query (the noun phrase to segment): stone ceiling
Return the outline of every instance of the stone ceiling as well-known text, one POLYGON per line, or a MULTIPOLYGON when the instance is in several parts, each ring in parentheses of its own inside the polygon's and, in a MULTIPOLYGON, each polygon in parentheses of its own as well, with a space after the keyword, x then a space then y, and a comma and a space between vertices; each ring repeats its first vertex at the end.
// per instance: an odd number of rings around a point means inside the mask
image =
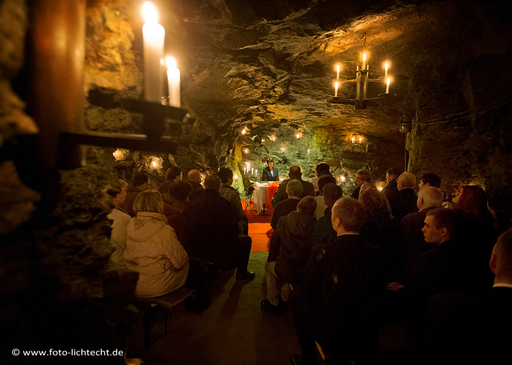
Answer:
MULTIPOLYGON (((468 87, 468 69, 479 57, 508 53, 511 45, 510 15, 491 3, 445 1, 441 2, 389 2, 363 1, 353 5, 343 1, 282 1, 264 2, 234 0, 156 1, 166 33, 166 52, 177 58, 182 77, 182 104, 194 118, 192 123, 184 127, 179 151, 170 160, 186 169, 197 168, 210 172, 225 164, 237 168, 247 161, 260 170, 268 157, 273 158, 282 172, 292 164, 300 164, 309 178, 316 163, 326 161, 335 167, 335 172, 351 178, 357 168, 370 168, 380 180, 388 167, 404 168, 406 136, 399 132, 399 122, 427 122, 464 113, 479 101, 484 109, 494 97, 475 99, 468 87), (391 97, 381 99, 366 109, 355 109, 354 105, 329 103, 334 93, 335 64, 342 64, 341 79, 353 79, 363 49, 369 53, 370 78, 383 77, 383 61, 391 61, 391 97), (362 145, 352 144, 352 135, 362 139, 362 145)), ((87 127, 94 130, 137 130, 130 115, 112 105, 105 105, 106 95, 137 97, 142 94, 142 51, 140 1, 118 0, 90 4, 87 22, 86 90, 89 96, 86 114, 87 127)), ((384 81, 369 85, 368 96, 373 97, 385 91, 384 81)), ((354 85, 345 83, 339 94, 350 98, 354 95, 354 85)), ((507 101, 511 94, 505 93, 497 97, 507 101)), ((407 135, 411 143, 414 139, 414 133, 407 135)), ((413 170, 421 171, 422 167, 412 166, 413 170)))

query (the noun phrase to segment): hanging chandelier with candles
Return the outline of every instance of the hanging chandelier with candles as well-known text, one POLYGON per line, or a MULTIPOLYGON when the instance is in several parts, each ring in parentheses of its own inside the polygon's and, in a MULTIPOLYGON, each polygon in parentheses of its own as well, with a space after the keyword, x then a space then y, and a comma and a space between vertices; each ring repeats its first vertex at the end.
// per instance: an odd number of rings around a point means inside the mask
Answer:
POLYGON ((330 103, 341 104, 354 104, 357 109, 365 109, 368 103, 375 100, 392 96, 389 92, 392 79, 389 73, 390 64, 388 60, 383 64, 384 72, 384 77, 372 79, 369 78, 369 54, 366 52, 362 52, 360 60, 361 64, 356 66, 356 75, 355 79, 344 79, 340 78, 340 73, 341 65, 337 63, 336 68, 337 77, 334 81, 334 97, 328 100, 330 103), (376 97, 368 97, 368 83, 385 83, 385 93, 381 93, 376 97), (343 97, 338 95, 344 86, 355 82, 355 97, 351 98, 343 97))

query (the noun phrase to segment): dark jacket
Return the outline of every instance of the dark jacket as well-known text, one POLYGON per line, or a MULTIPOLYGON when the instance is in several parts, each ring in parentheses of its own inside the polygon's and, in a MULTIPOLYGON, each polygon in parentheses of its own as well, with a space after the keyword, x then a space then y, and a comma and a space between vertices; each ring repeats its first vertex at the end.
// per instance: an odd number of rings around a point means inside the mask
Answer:
POLYGON ((201 184, 194 181, 188 181, 192 187, 192 190, 189 195, 189 201, 191 205, 199 195, 205 190, 203 186, 201 184))
POLYGON ((398 180, 394 179, 388 183, 383 189, 382 191, 388 199, 392 196, 398 193, 397 182, 397 181, 398 180))
POLYGON ((276 229, 277 224, 280 218, 287 215, 292 212, 295 211, 300 199, 291 198, 284 200, 275 205, 272 216, 271 222, 270 224, 272 228, 276 229))
POLYGON ((221 268, 225 267, 227 262, 231 262, 231 254, 236 250, 232 247, 237 244, 238 231, 238 223, 230 203, 220 196, 219 192, 209 189, 205 189, 196 199, 192 205, 193 228, 189 243, 186 249, 191 251, 192 255, 208 261, 212 262, 221 268))
POLYGON ((167 217, 169 225, 174 228, 179 241, 185 248, 193 229, 193 224, 192 211, 190 205, 186 202, 171 198, 168 194, 164 194, 164 210, 163 214, 167 217))
POLYGON ((403 217, 411 213, 418 211, 417 204, 417 197, 416 192, 411 188, 406 189, 402 189, 396 194, 392 196, 388 199, 391 208, 391 212, 399 223, 403 217))
POLYGON ((268 261, 276 261, 276 265, 275 270, 278 277, 282 280, 293 285, 299 285, 301 284, 305 266, 310 256, 312 244, 312 231, 316 220, 314 216, 303 214, 296 212, 292 212, 286 216, 280 218, 275 231, 272 236, 268 259, 268 261))
MULTIPOLYGON (((281 182, 276 193, 272 202, 272 206, 275 207, 277 203, 287 199, 288 195, 286 191, 286 187, 290 179, 288 179, 281 182)), ((309 195, 311 196, 315 196, 315 193, 313 184, 309 182, 307 182, 301 179, 298 179, 301 183, 303 187, 303 192, 301 197, 304 197, 309 195)))
MULTIPOLYGON (((313 321, 314 332, 322 345, 329 349, 331 353, 335 351, 341 352, 354 351, 357 346, 365 343, 360 338, 368 338, 369 332, 365 330, 365 324, 374 326, 378 322, 372 318, 375 314, 381 297, 385 294, 388 277, 388 267, 385 249, 371 244, 359 235, 340 235, 328 244, 314 247, 307 265, 302 286, 298 288, 295 301, 305 306, 303 315, 313 321)), ((374 335, 371 340, 377 339, 374 331, 374 335)))
POLYGON ((124 209, 131 217, 135 217, 137 215, 136 214, 133 209, 133 204, 137 197, 142 191, 137 187, 129 186, 126 191, 126 196, 125 201, 121 204, 120 208, 124 209))
POLYGON ((328 243, 332 240, 336 238, 336 231, 332 227, 331 216, 331 212, 330 208, 325 209, 325 214, 316 221, 313 231, 313 246, 316 246, 328 243))
POLYGON ((262 181, 279 181, 279 173, 277 168, 273 166, 272 175, 268 166, 263 169, 262 177, 262 181))

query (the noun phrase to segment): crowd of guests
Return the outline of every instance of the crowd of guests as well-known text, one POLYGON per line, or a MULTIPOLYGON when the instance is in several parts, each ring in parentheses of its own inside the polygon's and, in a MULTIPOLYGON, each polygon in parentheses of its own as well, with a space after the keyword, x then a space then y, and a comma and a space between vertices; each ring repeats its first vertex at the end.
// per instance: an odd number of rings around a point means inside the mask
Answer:
MULTIPOLYGON (((310 182, 303 180, 300 166, 291 166, 286 180, 282 181, 273 199, 272 234, 265 268, 266 296, 261 303, 261 311, 277 317, 290 307, 302 353, 291 356, 291 364, 316 364, 317 348, 330 364, 371 364, 376 353, 379 327, 383 321, 400 321, 424 344, 422 358, 428 364, 462 364, 490 349, 495 342, 502 347, 495 352, 503 353, 510 335, 499 336, 494 332, 511 323, 511 315, 503 313, 512 295, 512 232, 498 236, 496 221, 489 208, 485 192, 480 186, 460 186, 454 208, 442 207, 446 200, 439 176, 431 173, 422 175, 418 182, 412 173, 389 169, 386 173, 387 183, 381 193, 373 183, 370 170, 358 170, 355 177, 356 187, 350 197, 344 195, 326 163, 315 166, 315 178, 310 182), (464 348, 466 343, 474 345, 471 349, 464 348)), ((148 175, 139 174, 112 199, 114 208, 109 217, 113 222, 112 240, 115 250, 111 259, 117 264, 140 273, 136 291, 141 298, 164 295, 184 285, 196 287, 202 301, 198 306, 199 312, 209 305, 204 266, 205 262, 217 269, 236 270, 236 282, 247 282, 254 279, 255 274, 247 270, 252 241, 248 233, 248 223, 238 191, 233 188, 233 172, 225 167, 203 181, 199 170, 190 170, 185 183, 181 169, 174 167, 168 170, 165 183, 160 186, 160 191, 149 189, 148 175)), ((264 173, 270 180, 277 176, 277 169, 270 162, 264 173)))
POLYGON ((299 189, 304 183, 292 168, 285 189, 288 199, 280 198, 274 206, 273 231, 266 268, 267 295, 261 304, 262 312, 277 316, 290 307, 302 353, 291 356, 291 364, 317 364, 317 348, 328 364, 373 364, 378 348, 379 327, 387 321, 400 323, 423 345, 417 361, 429 364, 469 364, 492 352, 493 363, 507 363, 499 357, 506 354, 506 343, 512 339, 507 329, 511 322, 511 312, 503 313, 512 296, 512 232, 503 233, 495 246, 498 231, 496 221, 488 207, 485 191, 480 186, 460 186, 455 207, 447 209, 445 195, 440 189, 442 179, 431 173, 422 175, 418 182, 413 174, 390 169, 386 173, 387 184, 381 193, 373 183, 370 170, 358 170, 356 176, 356 189, 346 198, 325 166, 315 182, 319 195, 299 189), (501 269, 496 268, 497 261, 503 265, 501 269), (319 205, 323 215, 317 216, 319 205), (503 347, 496 349, 495 343, 503 347))

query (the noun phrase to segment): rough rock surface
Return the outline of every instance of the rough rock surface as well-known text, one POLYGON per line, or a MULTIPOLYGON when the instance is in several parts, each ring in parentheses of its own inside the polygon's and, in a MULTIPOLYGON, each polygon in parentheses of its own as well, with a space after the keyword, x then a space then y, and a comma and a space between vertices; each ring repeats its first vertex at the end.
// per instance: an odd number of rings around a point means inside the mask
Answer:
MULTIPOLYGON (((354 172, 359 168, 370 168, 378 180, 383 180, 385 168, 392 167, 406 169, 418 175, 427 172, 438 173, 443 179, 443 189, 450 194, 459 183, 482 183, 492 194, 511 197, 502 187, 512 178, 496 161, 508 160, 508 102, 510 98, 509 73, 503 71, 510 66, 509 54, 512 41, 511 10, 494 2, 429 2, 411 1, 402 3, 366 1, 351 5, 337 1, 280 1, 269 4, 251 1, 176 1, 156 2, 166 33, 166 53, 175 55, 182 73, 182 104, 195 117, 195 124, 185 127, 181 138, 184 145, 174 157, 175 162, 186 169, 197 168, 212 172, 225 164, 241 171, 246 161, 261 172, 267 158, 273 158, 283 174, 292 163, 302 166, 307 177, 312 177, 312 167, 319 162, 329 162, 338 178, 346 176, 345 190, 352 189, 354 172), (390 60, 391 94, 396 94, 357 111, 353 105, 329 103, 334 94, 335 64, 342 64, 341 79, 352 79, 364 48, 369 54, 370 78, 383 78, 383 61, 390 60), (398 131, 402 123, 407 136, 398 131)), ((132 26, 124 30, 134 36, 128 59, 135 55, 134 62, 140 65, 141 29, 140 13, 131 12, 137 18, 125 20, 132 26)), ((384 92, 386 84, 382 81, 369 84, 368 94, 372 97, 384 92)), ((354 85, 342 80, 341 97, 353 97, 354 85)), ((113 126, 106 117, 105 123, 90 119, 89 123, 100 129, 112 130, 113 126)), ((120 9, 134 9, 131 1, 117 3, 120 9)), ((119 93, 126 92, 121 81, 114 89, 119 93)), ((113 21, 107 17, 102 25, 113 21)), ((139 92, 140 84, 132 87, 139 92)))

